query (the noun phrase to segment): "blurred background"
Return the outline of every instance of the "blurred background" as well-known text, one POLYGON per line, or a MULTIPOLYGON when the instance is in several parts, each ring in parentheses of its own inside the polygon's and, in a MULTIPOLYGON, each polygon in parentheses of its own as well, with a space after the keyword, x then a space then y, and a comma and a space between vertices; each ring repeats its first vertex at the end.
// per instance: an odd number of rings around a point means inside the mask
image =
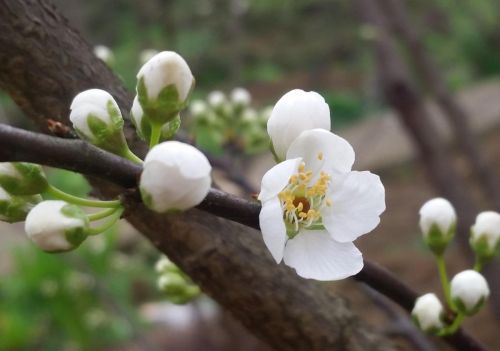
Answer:
MULTIPOLYGON (((246 197, 258 191, 261 176, 274 163, 265 149, 265 122, 269 109, 284 93, 295 88, 318 91, 331 106, 333 131, 350 141, 356 152, 355 169, 380 173, 387 190, 387 209, 377 230, 357 241, 366 258, 381 263, 418 291, 442 293, 432 255, 424 248, 417 224, 419 207, 432 196, 444 195, 458 208, 462 229, 447 255, 450 275, 470 267, 471 253, 465 236, 478 211, 500 208, 500 2, 493 0, 470 1, 434 0, 409 1, 399 0, 294 0, 142 0, 52 0, 92 46, 103 45, 111 50, 110 66, 132 92, 135 88, 135 75, 150 50, 175 50, 187 60, 197 81, 192 100, 205 101, 205 117, 197 118, 197 111, 188 109, 183 116, 182 136, 191 139, 210 155, 218 182, 226 190, 246 197), (244 120, 261 123, 259 129, 250 134, 245 123, 234 127, 222 124, 212 114, 223 114, 210 99, 214 90, 230 95, 235 87, 243 87, 251 94, 251 102, 238 112, 244 120)), ((181 306, 157 288, 158 273, 154 270, 160 254, 125 222, 101 236, 87 241, 76 252, 52 256, 39 251, 25 238, 21 225, 0 224, 0 350, 269 350, 208 298, 201 295, 181 306)), ((326 285, 349 298, 361 316, 392 337, 402 350, 446 350, 439 341, 430 342, 413 327, 406 314, 370 289, 348 280, 326 285)), ((492 349, 500 349, 500 272, 497 261, 486 272, 494 296, 483 311, 466 321, 465 327, 492 349)), ((69 172, 50 170, 51 182, 74 195, 85 195, 90 189, 84 178, 69 172)), ((31 128, 29 123, 7 95, 0 94, 0 122, 31 128)))

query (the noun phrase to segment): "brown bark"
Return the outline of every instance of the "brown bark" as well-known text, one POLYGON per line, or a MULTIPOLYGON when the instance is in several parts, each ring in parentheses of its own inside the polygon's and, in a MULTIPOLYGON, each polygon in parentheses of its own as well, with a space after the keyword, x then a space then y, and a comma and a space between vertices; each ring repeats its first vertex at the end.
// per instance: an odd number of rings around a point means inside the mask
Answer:
MULTIPOLYGON (((126 199, 127 219, 143 233, 160 250, 165 253, 194 279, 202 288, 225 308, 230 311, 253 332, 278 350, 393 350, 386 339, 365 326, 351 311, 343 299, 329 293, 325 288, 314 282, 301 279, 286 267, 275 265, 255 231, 232 222, 214 217, 198 210, 192 210, 180 215, 161 216, 148 211, 133 196, 126 199)), ((105 65, 94 57, 91 49, 52 6, 41 0, 0 0, 0 86, 9 93, 25 112, 47 131, 47 119, 56 119, 66 123, 70 101, 74 95, 85 89, 99 87, 107 90, 115 97, 122 108, 128 109, 132 100, 122 86, 105 65)))
POLYGON ((493 168, 488 165, 480 150, 478 142, 469 125, 469 119, 464 110, 456 99, 449 91, 441 72, 428 53, 414 24, 410 20, 403 1, 397 0, 383 0, 378 2, 385 7, 386 16, 391 23, 394 34, 399 36, 409 53, 408 57, 411 59, 418 75, 423 81, 427 89, 435 98, 437 103, 447 118, 455 132, 458 147, 463 151, 479 181, 486 198, 491 200, 495 207, 500 210, 500 185, 493 168))

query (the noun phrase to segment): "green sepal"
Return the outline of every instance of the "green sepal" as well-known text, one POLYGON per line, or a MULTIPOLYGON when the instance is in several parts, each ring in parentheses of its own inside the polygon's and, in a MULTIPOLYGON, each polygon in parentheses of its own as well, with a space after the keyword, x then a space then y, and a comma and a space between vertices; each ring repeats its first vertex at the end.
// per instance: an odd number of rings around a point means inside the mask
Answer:
POLYGON ((179 129, 181 125, 181 120, 180 115, 177 115, 176 117, 169 122, 162 126, 162 138, 168 140, 173 138, 179 129))
POLYGON ((112 124, 107 124, 98 117, 90 113, 87 118, 87 123, 91 132, 92 132, 93 137, 89 139, 86 135, 77 129, 76 130, 79 135, 93 144, 103 149, 122 156, 128 147, 123 132, 123 120, 120 115, 118 121, 115 116, 111 116, 112 124))
POLYGON ((474 306, 472 309, 467 309, 467 308, 460 298, 455 298, 454 297, 453 302, 457 308, 458 311, 468 316, 471 316, 475 314, 483 307, 485 300, 486 300, 484 296, 480 298, 480 299, 474 306))
POLYGON ((497 241, 495 247, 490 247, 488 240, 486 235, 479 235, 477 240, 473 240, 471 235, 470 241, 470 245, 475 253, 476 257, 484 264, 490 262, 498 253, 500 249, 500 240, 497 241))
MULTIPOLYGON (((174 119, 182 109, 186 107, 188 103, 188 99, 181 101, 175 84, 170 84, 162 89, 155 100, 150 100, 148 96, 147 89, 144 82, 144 77, 141 77, 137 84, 137 93, 139 102, 144 112, 143 119, 149 119, 152 123, 157 123, 162 125, 167 123, 174 119)), ((191 90, 193 89, 194 83, 192 84, 191 90)))
POLYGON ((440 335, 443 330, 443 328, 435 327, 428 328, 427 330, 424 330, 421 325, 419 321, 418 317, 412 314, 411 317, 411 318, 417 327, 424 332, 428 334, 435 335, 440 335))
POLYGON ((11 163, 18 172, 20 176, 13 177, 5 175, 0 175, 0 186, 8 192, 9 194, 19 196, 26 196, 39 194, 45 191, 48 187, 48 182, 41 166, 36 164, 20 162, 11 163))
POLYGON ((69 251, 78 247, 88 236, 89 222, 88 218, 83 210, 79 207, 72 204, 68 204, 62 207, 61 212, 64 216, 71 218, 79 219, 83 221, 83 226, 77 227, 72 228, 65 230, 65 234, 66 240, 72 244, 72 248, 64 251, 69 251))
POLYGON ((25 220, 27 215, 32 208, 37 204, 42 201, 42 197, 39 195, 35 195, 31 196, 12 196, 10 200, 0 200, 0 221, 11 223, 20 222, 25 220))
POLYGON ((153 207, 153 200, 152 195, 145 190, 144 189, 143 187, 139 187, 140 192, 142 200, 142 201, 147 208, 154 210, 153 207))
POLYGON ((453 238, 455 234, 456 230, 456 223, 452 224, 446 233, 443 233, 437 224, 432 224, 428 233, 424 238, 426 244, 432 252, 436 255, 442 255, 445 251, 449 243, 453 238))

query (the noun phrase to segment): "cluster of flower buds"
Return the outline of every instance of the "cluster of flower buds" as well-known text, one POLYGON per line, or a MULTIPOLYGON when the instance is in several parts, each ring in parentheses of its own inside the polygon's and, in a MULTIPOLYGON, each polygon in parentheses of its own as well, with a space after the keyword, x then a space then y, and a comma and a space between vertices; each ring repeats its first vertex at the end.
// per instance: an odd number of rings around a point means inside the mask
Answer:
POLYGON ((90 220, 105 218, 109 215, 119 215, 121 211, 120 201, 101 201, 79 198, 65 193, 49 184, 42 167, 36 164, 24 163, 0 163, 0 220, 11 223, 25 221, 25 231, 29 239, 45 252, 62 252, 71 250, 77 247, 91 234, 97 234, 103 230, 90 227, 90 220), (87 215, 78 205, 90 207, 109 207, 109 209, 95 215, 87 215), (61 200, 43 200, 42 193, 51 195, 61 200))
POLYGON ((214 154, 220 154, 225 146, 229 146, 247 154, 254 154, 266 150, 269 144, 269 140, 266 130, 266 124, 271 112, 270 108, 256 109, 251 106, 252 98, 250 94, 246 89, 239 87, 232 90, 228 96, 221 91, 213 91, 209 93, 205 100, 194 100, 190 106, 191 117, 189 128, 196 140, 196 144, 201 148, 214 154))
POLYGON ((156 264, 156 270, 159 275, 157 282, 158 289, 163 293, 170 302, 177 304, 185 304, 200 296, 201 295, 201 291, 197 285, 193 283, 191 279, 166 257, 164 255, 156 264))
POLYGON ((0 163, 0 220, 11 223, 24 221, 29 211, 38 203, 42 200, 40 193, 44 192, 48 187, 48 183, 42 168, 40 166, 28 163, 0 163))
POLYGON ((470 243, 476 255, 476 263, 473 270, 466 270, 457 274, 449 281, 447 276, 444 258, 444 252, 455 235, 457 219, 455 210, 450 202, 442 198, 435 198, 426 202, 420 209, 420 219, 419 223, 425 243, 435 256, 442 285, 448 309, 452 311, 454 317, 452 323, 445 323, 443 316, 443 306, 435 294, 427 294, 417 299, 412 315, 417 325, 424 331, 438 335, 448 335, 453 333, 457 330, 465 316, 469 316, 478 312, 484 304, 490 293, 487 281, 479 272, 485 263, 489 262, 497 253, 500 246, 500 214, 490 211, 480 213, 471 229, 470 243))

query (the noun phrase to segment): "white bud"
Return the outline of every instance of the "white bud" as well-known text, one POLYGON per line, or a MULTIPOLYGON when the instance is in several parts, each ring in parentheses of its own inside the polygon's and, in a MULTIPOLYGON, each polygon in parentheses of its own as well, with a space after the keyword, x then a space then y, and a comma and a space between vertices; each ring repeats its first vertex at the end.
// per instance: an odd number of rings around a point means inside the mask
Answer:
POLYGON ((106 63, 106 64, 111 65, 114 63, 114 55, 110 48, 106 46, 102 45, 98 45, 94 47, 94 53, 96 57, 97 57, 106 63))
POLYGON ((32 208, 42 200, 41 195, 27 196, 15 196, 10 194, 1 187, 0 188, 0 221, 11 223, 17 222, 24 221, 27 215, 32 208))
POLYGON ((331 126, 330 115, 330 110, 323 97, 315 92, 306 92, 298 88, 287 93, 280 98, 274 107, 267 124, 267 130, 272 142, 275 153, 280 160, 284 160, 289 146, 303 131, 318 128, 329 130, 331 126))
POLYGON ((421 208, 419 212, 420 216, 420 220, 419 224, 424 236, 428 236, 432 226, 436 225, 443 233, 447 233, 456 222, 456 213, 453 207, 449 201, 443 198, 435 198, 426 202, 421 208))
POLYGON ((245 106, 250 104, 251 102, 251 96, 249 92, 249 91, 244 88, 240 87, 236 87, 238 88, 233 89, 230 96, 232 102, 238 105, 240 105, 245 106))
POLYGON ((159 51, 155 49, 145 49, 141 51, 139 57, 140 63, 143 65, 157 54, 159 53, 159 51))
POLYGON ((156 263, 155 266, 155 270, 159 273, 163 273, 169 270, 169 268, 173 267, 174 265, 166 256, 162 256, 156 263))
POLYGON ((214 107, 218 107, 226 103, 227 101, 226 95, 221 91, 216 90, 209 93, 207 97, 208 104, 214 107))
POLYGON ((0 185, 6 191, 13 195, 22 196, 39 194, 47 189, 48 185, 47 179, 41 166, 36 164, 21 162, 17 162, 13 163, 9 162, 2 162, 0 165, 0 185))
POLYGON ((25 230, 29 238, 44 251, 53 252, 58 252, 67 251, 76 248, 87 237, 88 223, 88 219, 80 208, 74 205, 71 205, 63 201, 53 200, 48 200, 39 203, 31 210, 26 218, 25 230))
POLYGON ((155 55, 141 67, 137 75, 138 80, 144 79, 144 84, 147 91, 147 95, 150 101, 155 101, 162 90, 169 86, 173 86, 177 92, 180 103, 184 102, 187 98, 194 83, 194 78, 188 65, 184 59, 177 53, 170 51, 164 51, 155 55))
POLYGON ((96 145, 112 152, 120 154, 127 147, 123 133, 123 118, 117 103, 109 93, 100 89, 90 89, 80 93, 74 98, 70 107, 71 111, 70 118, 74 128, 80 136, 82 138, 96 145))
POLYGON ((211 186, 211 167, 206 157, 193 146, 175 141, 166 141, 152 148, 147 155, 144 161, 144 168, 140 180, 140 189, 144 203, 151 209, 160 213, 172 210, 185 210, 197 206, 206 196, 211 186))
POLYGON ((471 228, 471 241, 472 245, 475 249, 475 251, 482 250, 486 256, 494 256, 496 251, 500 245, 500 214, 493 211, 486 211, 479 214, 476 218, 475 224, 471 228), (480 244, 484 241, 484 247, 480 244))
POLYGON ((189 106, 190 113, 194 116, 198 116, 205 113, 207 110, 207 106, 205 102, 200 100, 195 100, 190 103, 190 108, 189 106))
POLYGON ((465 270, 455 275, 451 281, 450 291, 452 300, 454 301, 460 311, 468 315, 476 313, 482 306, 484 302, 488 297, 490 293, 487 281, 481 274, 473 270, 465 270))
POLYGON ((431 333, 440 329, 443 327, 443 323, 441 319, 443 312, 443 308, 442 304, 436 295, 432 293, 428 293, 416 299, 415 305, 411 313, 413 317, 418 324, 421 330, 431 333))
POLYGON ((130 113, 130 117, 132 122, 136 129, 137 133, 140 137, 141 139, 145 139, 146 137, 143 123, 143 119, 144 113, 138 99, 138 96, 136 95, 133 101, 133 102, 130 113))

